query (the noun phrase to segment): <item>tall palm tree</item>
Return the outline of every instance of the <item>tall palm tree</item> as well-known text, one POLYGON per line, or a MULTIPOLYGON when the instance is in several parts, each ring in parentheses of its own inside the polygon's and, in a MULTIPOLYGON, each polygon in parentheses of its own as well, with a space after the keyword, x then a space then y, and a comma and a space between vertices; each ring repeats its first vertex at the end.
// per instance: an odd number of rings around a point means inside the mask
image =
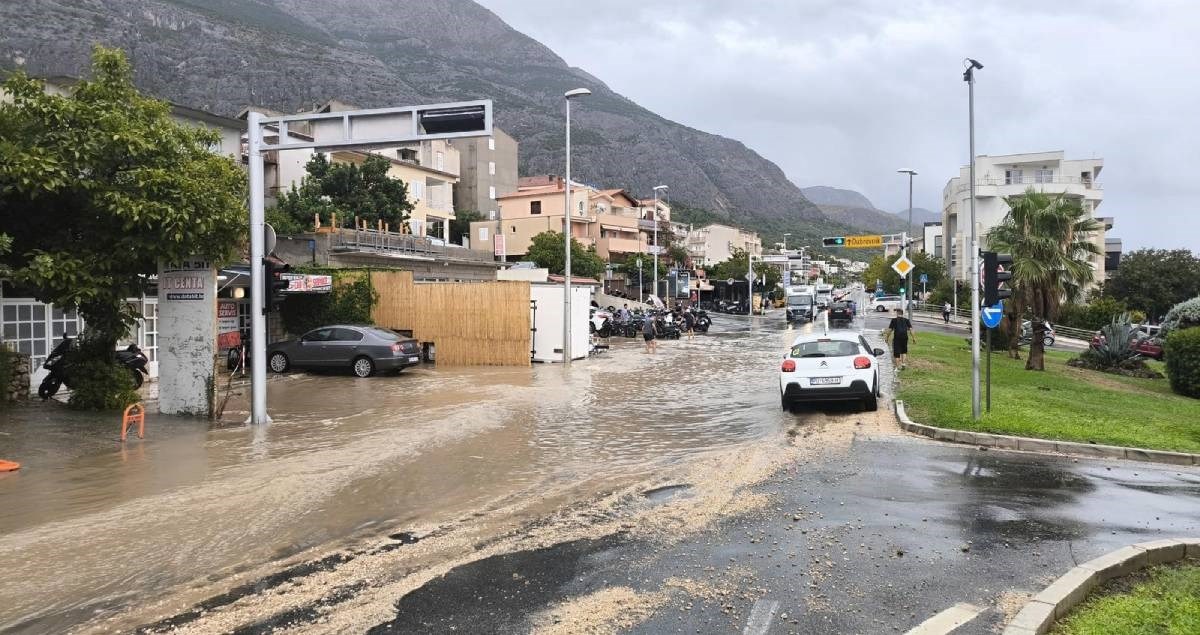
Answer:
POLYGON ((1102 253, 1093 241, 1093 233, 1102 229, 1102 224, 1090 217, 1077 200, 1069 199, 1062 195, 1049 195, 1030 188, 1022 195, 1009 197, 1006 201, 1010 209, 1003 222, 988 232, 988 243, 991 250, 1011 254, 1013 258, 1009 320, 1010 347, 1015 351, 1022 317, 1026 311, 1030 311, 1033 330, 1026 370, 1044 370, 1044 344, 1045 324, 1057 318, 1059 307, 1063 302, 1076 300, 1093 277, 1093 270, 1088 257, 1102 253))

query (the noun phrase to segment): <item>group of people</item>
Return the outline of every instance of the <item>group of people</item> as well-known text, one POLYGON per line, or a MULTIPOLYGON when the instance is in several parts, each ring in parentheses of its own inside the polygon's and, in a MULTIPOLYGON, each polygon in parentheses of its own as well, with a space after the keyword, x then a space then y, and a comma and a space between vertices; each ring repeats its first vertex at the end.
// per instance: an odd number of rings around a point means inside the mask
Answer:
MULTIPOLYGON (((681 330, 688 340, 693 340, 695 333, 696 315, 689 307, 681 310, 677 309, 668 312, 664 312, 664 316, 671 316, 671 318, 680 320, 682 324, 681 330)), ((642 332, 646 348, 644 352, 652 354, 657 352, 657 340, 659 335, 657 321, 653 314, 648 314, 643 321, 642 332)), ((627 303, 616 311, 615 317, 618 323, 625 323, 632 319, 632 314, 627 303)))

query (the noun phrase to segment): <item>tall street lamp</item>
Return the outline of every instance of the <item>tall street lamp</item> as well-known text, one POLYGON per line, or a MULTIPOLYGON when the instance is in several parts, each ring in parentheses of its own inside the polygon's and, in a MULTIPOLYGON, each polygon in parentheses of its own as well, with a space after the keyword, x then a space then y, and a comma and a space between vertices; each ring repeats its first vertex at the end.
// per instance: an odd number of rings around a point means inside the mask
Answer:
POLYGON ((570 364, 572 360, 571 339, 572 331, 571 326, 572 308, 571 285, 571 245, 572 241, 571 222, 572 205, 571 186, 571 146, 570 142, 571 128, 571 100, 576 97, 590 95, 591 91, 585 88, 577 88, 564 93, 566 113, 565 138, 565 174, 564 243, 565 262, 564 271, 564 321, 563 364, 570 364))
MULTIPOLYGON (((907 168, 896 170, 899 173, 907 174, 909 183, 908 214, 908 231, 906 231, 907 240, 905 246, 906 253, 914 239, 910 233, 912 229, 913 185, 913 177, 918 174, 916 170, 907 168)), ((906 289, 907 311, 908 320, 912 321, 912 303, 911 298, 913 294, 912 276, 913 270, 911 267, 907 275, 906 289)))
POLYGON ((654 294, 657 298, 659 276, 658 275, 659 247, 657 235, 658 233, 658 222, 659 218, 658 205, 660 191, 664 191, 669 189, 667 185, 658 185, 653 188, 654 192, 654 206, 653 210, 654 236, 654 254, 653 275, 654 281, 653 285, 654 289, 654 294))
POLYGON ((971 267, 967 275, 971 282, 971 321, 972 343, 972 418, 977 421, 981 418, 980 389, 980 346, 979 249, 976 224, 976 187, 975 164, 976 160, 974 114, 974 71, 982 69, 984 65, 973 59, 967 58, 964 62, 966 67, 962 77, 968 84, 969 105, 970 209, 970 233, 971 267))

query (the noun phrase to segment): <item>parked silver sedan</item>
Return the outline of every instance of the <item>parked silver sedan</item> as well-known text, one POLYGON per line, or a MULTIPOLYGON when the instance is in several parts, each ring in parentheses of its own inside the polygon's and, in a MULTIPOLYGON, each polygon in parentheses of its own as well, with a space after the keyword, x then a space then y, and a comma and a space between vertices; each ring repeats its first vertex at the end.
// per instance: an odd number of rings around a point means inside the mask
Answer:
POLYGON ((274 343, 269 346, 267 355, 268 365, 273 372, 282 373, 292 368, 315 369, 348 369, 360 377, 369 377, 378 370, 400 370, 420 363, 420 347, 417 341, 379 327, 358 325, 332 325, 317 328, 303 334, 301 338, 274 343))

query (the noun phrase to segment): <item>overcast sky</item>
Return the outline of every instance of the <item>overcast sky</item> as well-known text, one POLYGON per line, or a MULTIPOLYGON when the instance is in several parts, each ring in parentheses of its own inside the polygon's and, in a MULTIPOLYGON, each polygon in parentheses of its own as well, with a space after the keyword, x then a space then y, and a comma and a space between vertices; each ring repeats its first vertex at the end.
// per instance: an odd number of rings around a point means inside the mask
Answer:
POLYGON ((592 73, 615 90, 663 116, 700 129, 738 139, 776 163, 800 186, 832 185, 861 191, 878 207, 892 211, 907 208, 907 184, 896 168, 918 169, 914 205, 940 212, 942 187, 967 161, 967 88, 961 77, 963 57, 973 57, 985 64, 976 81, 977 153, 998 154, 1063 149, 1070 158, 1102 157, 1105 199, 1098 212, 1117 219, 1112 235, 1123 237, 1126 250, 1147 246, 1200 248, 1200 2, 1177 0, 1054 2, 1025 0, 938 2, 879 0, 574 0, 479 0, 511 25, 550 47, 572 65, 592 73))

